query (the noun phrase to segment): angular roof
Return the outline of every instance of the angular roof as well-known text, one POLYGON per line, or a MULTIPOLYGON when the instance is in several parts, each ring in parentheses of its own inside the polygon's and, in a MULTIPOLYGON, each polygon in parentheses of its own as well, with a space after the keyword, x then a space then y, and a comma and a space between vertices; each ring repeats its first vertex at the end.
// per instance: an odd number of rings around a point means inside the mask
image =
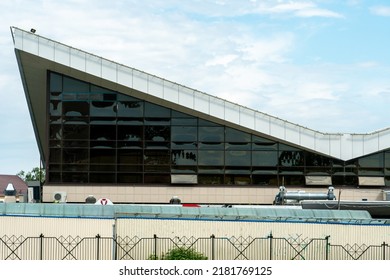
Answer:
POLYGON ((11 183, 16 191, 16 193, 21 193, 25 194, 27 191, 28 187, 27 185, 19 176, 15 175, 1 175, 0 173, 0 194, 3 194, 3 191, 7 188, 8 184, 10 184, 11 183))
POLYGON ((46 86, 47 70, 58 72, 79 79, 116 91, 150 101, 182 112, 209 119, 215 122, 229 126, 261 136, 269 138, 321 154, 343 160, 347 160, 373 153, 390 148, 390 128, 366 134, 334 133, 325 133, 295 124, 199 91, 106 59, 15 27, 11 28, 15 49, 26 97, 41 155, 45 155, 45 124, 46 113, 44 109, 46 102, 46 86))

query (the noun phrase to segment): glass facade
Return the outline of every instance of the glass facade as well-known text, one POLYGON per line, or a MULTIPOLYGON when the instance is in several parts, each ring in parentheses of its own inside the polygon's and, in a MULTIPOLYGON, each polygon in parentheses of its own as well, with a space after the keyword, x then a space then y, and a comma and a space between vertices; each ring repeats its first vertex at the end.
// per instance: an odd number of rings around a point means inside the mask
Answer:
POLYGON ((47 178, 49 183, 160 184, 171 184, 171 175, 196 175, 198 185, 212 185, 305 186, 305 176, 331 176, 333 185, 358 185, 358 176, 367 176, 384 177, 386 185, 390 185, 390 152, 383 152, 348 161, 343 161, 320 155, 222 125, 149 102, 49 71, 48 143, 47 178))

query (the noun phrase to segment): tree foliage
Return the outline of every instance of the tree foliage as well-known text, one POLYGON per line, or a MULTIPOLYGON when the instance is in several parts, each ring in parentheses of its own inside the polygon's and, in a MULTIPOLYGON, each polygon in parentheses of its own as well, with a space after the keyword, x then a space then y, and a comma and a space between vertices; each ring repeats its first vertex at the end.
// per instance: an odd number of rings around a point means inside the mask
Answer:
POLYGON ((191 248, 179 247, 177 247, 170 250, 165 254, 164 254, 159 258, 158 256, 152 255, 151 255, 149 259, 154 260, 207 260, 207 257, 191 248))
POLYGON ((40 181, 42 184, 45 180, 45 170, 38 167, 36 167, 31 170, 32 171, 27 172, 23 171, 23 170, 17 173, 16 175, 26 182, 29 181, 40 181))

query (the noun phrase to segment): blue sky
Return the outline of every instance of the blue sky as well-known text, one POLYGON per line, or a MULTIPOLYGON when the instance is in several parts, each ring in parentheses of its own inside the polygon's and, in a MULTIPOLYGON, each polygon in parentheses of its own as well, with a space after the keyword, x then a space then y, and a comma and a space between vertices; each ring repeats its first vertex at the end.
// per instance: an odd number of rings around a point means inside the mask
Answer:
POLYGON ((298 1, 257 1, 253 0, 227 1, 176 0, 156 1, 121 0, 111 1, 61 0, 30 0, 0 1, 0 140, 0 174, 15 174, 21 170, 28 171, 39 164, 39 155, 16 61, 9 27, 14 26, 27 30, 35 28, 38 34, 115 61, 260 111, 322 132, 367 133, 389 127, 388 108, 390 101, 390 5, 388 1, 338 0, 298 1))

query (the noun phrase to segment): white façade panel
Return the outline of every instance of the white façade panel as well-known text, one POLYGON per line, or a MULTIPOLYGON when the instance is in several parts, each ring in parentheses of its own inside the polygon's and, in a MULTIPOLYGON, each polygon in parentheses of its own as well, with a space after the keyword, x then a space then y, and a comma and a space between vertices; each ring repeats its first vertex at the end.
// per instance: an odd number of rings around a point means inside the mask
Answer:
MULTIPOLYGON (((221 99, 210 96, 210 103, 209 107, 210 111, 210 115, 214 116, 218 118, 227 120, 226 117, 226 115, 228 114, 227 110, 226 112, 225 101, 221 99)), ((232 121, 230 120, 229 120, 227 121, 232 121)))
POLYGON ((55 50, 54 51, 55 45, 55 43, 51 41, 44 38, 40 38, 39 36, 39 56, 46 59, 50 60, 54 60, 55 50))
POLYGON ((92 75, 99 77, 101 77, 102 73, 102 59, 98 57, 92 55, 86 54, 86 72, 92 75))
POLYGON ((148 93, 148 77, 149 75, 145 73, 134 69, 133 72, 133 88, 141 92, 148 93))
POLYGON ((208 114, 210 113, 210 99, 209 95, 202 94, 195 92, 194 93, 194 109, 200 112, 202 112, 208 114))
POLYGON ((260 132, 266 134, 270 135, 270 116, 267 115, 259 112, 255 112, 254 118, 255 120, 255 130, 260 132))
POLYGON ((71 49, 70 52, 70 66, 73 68, 81 71, 84 72, 86 71, 86 56, 85 52, 80 51, 76 49, 71 49))
POLYGON ((225 120, 234 123, 238 123, 241 121, 239 120, 240 114, 240 107, 237 105, 229 102, 223 101, 222 101, 225 105, 225 120))
POLYGON ((316 150, 320 152, 325 154, 330 155, 330 137, 332 137, 328 134, 326 134, 320 133, 319 132, 315 134, 315 144, 316 150))
POLYGON ((297 125, 293 125, 288 123, 286 123, 285 128, 285 136, 287 141, 300 145, 301 143, 301 132, 300 134, 301 129, 302 128, 297 125))
POLYGON ((315 137, 316 132, 312 130, 301 127, 300 132, 300 145, 307 148, 314 150, 316 150, 315 141, 315 137))
POLYGON ((346 139, 350 140, 346 143, 346 147, 350 146, 352 154, 349 156, 352 158, 358 157, 364 154, 364 136, 360 134, 355 134, 357 135, 351 135, 346 139))
POLYGON ((117 64, 108 60, 102 60, 102 78, 113 82, 117 82, 117 64))
POLYGON ((118 84, 131 88, 133 87, 133 70, 130 68, 120 65, 118 65, 117 72, 117 80, 118 84))
POLYGON ((178 104, 186 107, 192 109, 194 108, 194 90, 186 87, 180 86, 179 87, 179 100, 178 104))
POLYGON ((65 46, 61 44, 55 44, 55 52, 54 61, 57 63, 64 65, 69 66, 70 62, 70 48, 65 46))
POLYGON ((14 46, 16 49, 23 50, 23 34, 25 33, 20 30, 15 28, 12 29, 14 40, 14 46))
POLYGON ((389 146, 390 140, 390 129, 388 129, 378 132, 379 136, 378 143, 378 148, 379 150, 388 149, 390 145, 389 146))
POLYGON ((39 55, 39 41, 37 36, 31 33, 25 32, 27 33, 23 33, 23 49, 24 51, 35 55, 39 55))
POLYGON ((378 152, 379 150, 379 134, 365 134, 367 135, 363 135, 363 148, 364 154, 368 154, 378 152))
POLYGON ((239 112, 240 114, 239 118, 240 122, 239 124, 250 129, 255 129, 255 124, 254 111, 244 107, 241 107, 239 112))
POLYGON ((179 88, 178 84, 173 83, 168 81, 164 81, 164 99, 166 100, 177 104, 179 99, 179 88))
POLYGON ((159 98, 163 98, 164 96, 164 89, 163 80, 157 77, 153 76, 149 76, 148 83, 148 93, 159 98))
POLYGON ((285 121, 280 119, 274 118, 272 118, 270 124, 270 134, 274 137, 278 138, 279 139, 285 139, 285 121))

